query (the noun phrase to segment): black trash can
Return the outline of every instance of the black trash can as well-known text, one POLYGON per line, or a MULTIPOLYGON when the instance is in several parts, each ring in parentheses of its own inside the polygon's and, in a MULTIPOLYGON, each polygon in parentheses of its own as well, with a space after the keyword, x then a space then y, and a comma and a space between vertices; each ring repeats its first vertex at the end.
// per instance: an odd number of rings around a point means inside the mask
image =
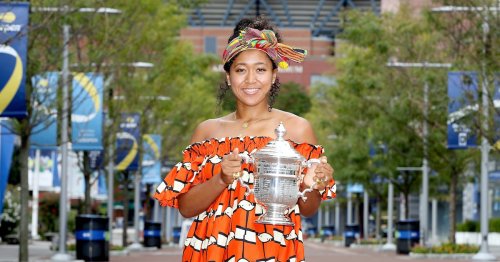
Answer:
POLYGON ((355 242, 356 242, 359 237, 360 228, 358 224, 350 224, 352 225, 347 225, 345 226, 344 235, 344 239, 345 247, 350 247, 351 244, 355 242))
POLYGON ((181 228, 182 227, 173 227, 173 242, 177 244, 178 244, 180 240, 181 228))
POLYGON ((321 235, 321 240, 322 242, 326 239, 334 236, 335 234, 335 226, 333 225, 324 225, 326 226, 322 226, 321 235))
POLYGON ((89 214, 84 214, 76 216, 76 228, 75 232, 76 244, 76 258, 87 261, 109 261, 109 246, 108 217, 89 214))
POLYGON ((157 247, 159 250, 161 247, 161 223, 157 222, 149 221, 145 221, 144 228, 144 244, 143 242, 144 247, 157 247))
POLYGON ((420 234, 419 229, 419 220, 402 220, 397 222, 396 227, 396 252, 399 254, 409 254, 412 247, 419 243, 420 234))

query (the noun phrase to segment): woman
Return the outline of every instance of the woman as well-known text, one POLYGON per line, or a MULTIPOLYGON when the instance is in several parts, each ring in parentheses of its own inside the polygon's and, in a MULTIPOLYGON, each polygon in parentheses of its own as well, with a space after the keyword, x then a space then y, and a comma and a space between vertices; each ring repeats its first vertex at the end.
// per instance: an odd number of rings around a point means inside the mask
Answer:
POLYGON ((304 261, 303 239, 301 229, 301 215, 310 216, 316 212, 322 199, 335 197, 335 185, 332 177, 333 169, 327 162, 321 146, 315 146, 316 139, 311 126, 307 120, 290 113, 272 108, 272 103, 279 89, 279 82, 277 76, 277 66, 287 68, 289 59, 300 63, 306 54, 305 50, 295 49, 280 43, 281 39, 275 28, 264 18, 243 19, 236 26, 223 55, 224 68, 226 72, 226 86, 222 89, 231 89, 236 99, 236 111, 220 118, 206 120, 197 127, 192 137, 192 144, 185 149, 183 161, 176 166, 158 188, 155 196, 163 206, 172 206, 177 208, 184 217, 196 217, 186 239, 183 261, 304 261), (254 167, 250 164, 243 163, 240 153, 249 154, 255 150, 263 147, 276 137, 274 131, 281 121, 287 129, 286 138, 298 152, 308 159, 321 157, 321 163, 309 169, 301 186, 301 191, 315 184, 315 190, 307 194, 307 201, 298 201, 296 207, 288 211, 293 226, 258 224, 254 222, 262 212, 262 207, 256 204, 253 195, 245 196, 246 190, 234 179, 241 175, 244 181, 252 181, 254 167))

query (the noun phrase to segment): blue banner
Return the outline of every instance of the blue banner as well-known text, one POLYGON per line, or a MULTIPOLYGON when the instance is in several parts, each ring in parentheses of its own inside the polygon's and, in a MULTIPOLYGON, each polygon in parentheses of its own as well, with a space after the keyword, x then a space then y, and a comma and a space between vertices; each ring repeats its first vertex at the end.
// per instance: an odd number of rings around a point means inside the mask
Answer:
POLYGON ((120 170, 121 171, 126 170, 133 171, 138 170, 139 164, 139 157, 138 150, 139 148, 138 141, 140 137, 140 130, 139 126, 140 122, 140 118, 139 114, 134 113, 130 114, 124 113, 123 112, 122 117, 120 124, 120 130, 117 134, 117 145, 115 166, 116 170, 120 170))
POLYGON ((26 96, 25 87, 26 69, 27 47, 27 31, 29 11, 29 3, 9 3, 1 2, 0 5, 0 94, 0 116, 22 118, 27 116, 26 107, 26 96))
POLYGON ((9 129, 7 125, 7 121, 0 119, 0 217, 3 212, 3 204, 4 196, 7 184, 10 171, 10 167, 12 162, 12 157, 14 148, 14 144, 15 136, 9 129))
POLYGON ((476 72, 448 72, 448 95, 449 99, 448 110, 448 119, 447 123, 448 135, 448 149, 465 149, 471 147, 477 147, 477 139, 476 128, 474 128, 474 121, 477 121, 477 112, 479 108, 478 101, 478 77, 476 72))
POLYGON ((32 78, 32 84, 34 88, 32 94, 34 103, 33 104, 33 118, 32 122, 37 124, 33 128, 30 139, 30 147, 38 149, 55 149, 57 146, 57 93, 59 77, 59 72, 48 72, 41 75, 37 75, 32 78))
POLYGON ((93 73, 75 73, 73 76, 73 83, 72 102, 73 106, 71 119, 72 123, 72 149, 75 151, 90 150, 99 150, 103 149, 102 142, 103 114, 103 77, 101 74, 93 73))
POLYGON ((161 135, 148 134, 143 136, 143 148, 142 173, 142 184, 158 184, 162 181, 161 172, 161 135))
POLYGON ((97 150, 95 151, 89 151, 90 165, 90 169, 93 170, 101 170, 104 168, 103 164, 103 151, 101 150, 97 150))

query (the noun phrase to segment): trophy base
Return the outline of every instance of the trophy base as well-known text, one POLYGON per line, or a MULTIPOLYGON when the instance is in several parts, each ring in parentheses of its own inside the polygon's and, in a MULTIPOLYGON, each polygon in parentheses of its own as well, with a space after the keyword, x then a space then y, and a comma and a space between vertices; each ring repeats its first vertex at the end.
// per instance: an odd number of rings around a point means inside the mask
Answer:
POLYGON ((294 226, 294 224, 285 214, 285 212, 288 207, 289 206, 278 204, 268 204, 265 213, 258 218, 255 222, 255 223, 264 224, 281 225, 290 226, 294 226))

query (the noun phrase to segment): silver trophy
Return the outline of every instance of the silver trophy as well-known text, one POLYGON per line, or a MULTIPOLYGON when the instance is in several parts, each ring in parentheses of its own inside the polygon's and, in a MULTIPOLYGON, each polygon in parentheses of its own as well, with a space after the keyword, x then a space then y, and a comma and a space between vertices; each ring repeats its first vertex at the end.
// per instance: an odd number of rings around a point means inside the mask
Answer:
POLYGON ((247 189, 246 196, 254 192, 256 202, 262 206, 265 211, 255 222, 257 223, 279 225, 295 225, 286 215, 287 209, 294 207, 300 197, 306 202, 306 193, 312 191, 314 185, 302 192, 299 189, 304 177, 302 172, 305 167, 311 167, 313 163, 320 163, 319 159, 311 159, 307 161, 304 157, 297 152, 284 137, 286 130, 282 122, 275 130, 277 136, 276 140, 271 141, 263 148, 249 155, 241 155, 247 163, 253 163, 255 167, 254 172, 254 188, 252 189, 239 177, 240 184, 247 189))

